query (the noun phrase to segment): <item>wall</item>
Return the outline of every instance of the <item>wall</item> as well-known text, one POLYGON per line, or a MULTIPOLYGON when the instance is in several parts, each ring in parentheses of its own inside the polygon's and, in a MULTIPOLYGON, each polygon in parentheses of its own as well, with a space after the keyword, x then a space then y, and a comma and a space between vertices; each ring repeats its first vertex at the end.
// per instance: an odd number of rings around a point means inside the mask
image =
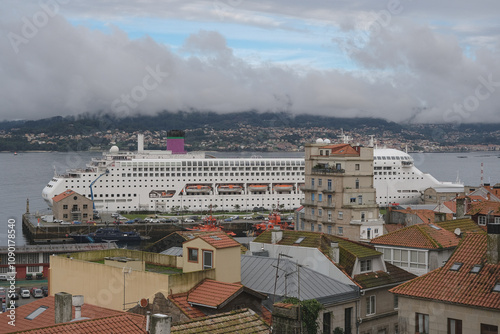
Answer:
POLYGON ((241 282, 241 257, 240 246, 236 247, 232 247, 228 248, 216 249, 215 255, 216 280, 223 282, 232 283, 241 282))
POLYGON ((182 265, 179 265, 178 261, 178 257, 174 256, 166 255, 155 253, 143 252, 134 250, 122 249, 112 249, 108 250, 99 250, 79 253, 75 253, 71 254, 72 258, 87 261, 94 261, 101 260, 105 257, 124 257, 140 259, 150 264, 154 264, 177 268, 182 268, 182 265))
POLYGON ((210 250, 214 252, 214 265, 215 263, 215 248, 210 245, 201 239, 200 238, 196 238, 183 243, 183 259, 185 259, 184 263, 183 272, 187 272, 198 271, 203 270, 203 257, 202 250, 210 250), (188 248, 193 248, 198 249, 198 258, 196 262, 192 262, 188 260, 188 248))
POLYGON ((194 272, 186 274, 168 275, 142 271, 132 271, 125 276, 122 269, 98 263, 89 262, 60 256, 50 256, 50 267, 49 290, 51 295, 61 292, 84 295, 87 303, 118 310, 123 310, 124 275, 125 277, 126 303, 130 303, 127 308, 133 307, 137 301, 143 298, 151 298, 155 293, 160 292, 164 294, 186 292, 205 278, 215 278, 215 270, 207 270, 200 272, 194 272))
POLYGON ((447 333, 447 318, 462 320, 462 333, 480 333, 480 327, 481 323, 499 326, 498 320, 499 316, 499 311, 476 308, 418 299, 400 296, 398 313, 400 333, 403 334, 415 333, 415 313, 429 314, 429 327, 430 333, 447 333))

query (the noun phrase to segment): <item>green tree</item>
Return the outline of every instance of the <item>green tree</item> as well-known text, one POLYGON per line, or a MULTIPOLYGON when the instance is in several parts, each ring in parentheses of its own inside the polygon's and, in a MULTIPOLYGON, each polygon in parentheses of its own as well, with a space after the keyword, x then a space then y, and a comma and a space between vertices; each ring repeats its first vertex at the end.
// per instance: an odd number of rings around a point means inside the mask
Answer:
POLYGON ((294 297, 290 297, 283 300, 284 303, 289 303, 297 305, 300 305, 302 322, 308 334, 316 334, 319 329, 319 325, 317 321, 318 316, 320 311, 324 307, 316 299, 312 299, 303 301, 301 301, 294 297))

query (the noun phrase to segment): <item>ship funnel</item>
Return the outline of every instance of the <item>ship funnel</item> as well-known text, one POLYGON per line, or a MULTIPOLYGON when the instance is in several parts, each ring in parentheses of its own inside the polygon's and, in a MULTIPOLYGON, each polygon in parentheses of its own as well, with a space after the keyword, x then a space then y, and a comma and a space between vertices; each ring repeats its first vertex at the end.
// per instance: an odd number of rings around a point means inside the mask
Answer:
POLYGON ((186 152, 184 149, 184 138, 185 132, 181 130, 171 130, 167 132, 167 150, 172 152, 172 154, 185 154, 186 152))

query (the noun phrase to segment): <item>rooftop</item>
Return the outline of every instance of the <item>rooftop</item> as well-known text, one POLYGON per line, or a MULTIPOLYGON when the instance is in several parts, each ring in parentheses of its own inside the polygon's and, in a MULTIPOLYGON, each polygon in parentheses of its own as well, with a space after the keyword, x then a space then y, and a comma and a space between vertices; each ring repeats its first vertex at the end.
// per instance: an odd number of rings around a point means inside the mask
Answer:
POLYGON ((355 275, 354 279, 363 289, 367 289, 376 287, 380 286, 398 284, 398 283, 408 281, 418 276, 404 270, 387 262, 385 263, 388 272, 380 271, 372 272, 355 275))
MULTIPOLYGON (((16 308, 16 318, 15 327, 6 325, 9 320, 7 317, 8 313, 4 313, 0 315, 1 318, 0 333, 8 333, 18 331, 25 331, 38 328, 53 326, 55 326, 55 296, 48 296, 48 297, 37 299, 27 304, 16 308), (47 307, 45 311, 41 313, 33 320, 26 319, 26 317, 41 307, 47 307)), ((85 303, 81 308, 82 317, 93 319, 105 318, 125 314, 122 312, 85 303)), ((138 326, 142 324, 144 317, 131 317, 127 322, 131 321, 138 326)), ((53 333, 66 333, 66 329, 54 329, 53 333)), ((108 324, 113 321, 109 320, 104 323, 108 324)), ((72 318, 74 318, 74 306, 73 311, 72 318)), ((84 333, 99 333, 97 332, 89 332, 84 333)), ((45 333, 49 331, 42 331, 45 333)), ((126 321, 122 319, 121 321, 126 321)))
POLYGON ((463 239, 453 254, 444 266, 396 287, 389 291, 400 295, 441 301, 456 304, 500 310, 500 293, 492 290, 500 280, 500 264, 491 264, 486 261, 487 235, 478 233, 469 233, 463 239))
POLYGON ((442 228, 435 224, 425 224, 418 224, 406 227, 378 237, 371 240, 371 243, 377 245, 387 245, 404 247, 428 249, 443 249, 455 247, 458 245, 460 238, 452 232, 443 228, 442 228))
POLYGON ((241 245, 233 239, 226 234, 222 232, 218 232, 220 233, 201 234, 196 237, 199 238, 203 240, 212 246, 218 249, 223 248, 236 247, 240 247, 241 245))
POLYGON ((190 305, 194 304, 214 308, 218 308, 226 304, 230 299, 234 295, 241 290, 243 290, 243 285, 239 284, 221 282, 209 279, 206 279, 196 286, 188 293, 187 300, 190 305))
POLYGON ((269 334, 269 327, 254 311, 247 309, 243 309, 241 310, 228 312, 219 314, 173 326, 172 325, 171 332, 173 334, 194 334, 198 333, 209 334, 225 334, 244 333, 265 334, 269 334))

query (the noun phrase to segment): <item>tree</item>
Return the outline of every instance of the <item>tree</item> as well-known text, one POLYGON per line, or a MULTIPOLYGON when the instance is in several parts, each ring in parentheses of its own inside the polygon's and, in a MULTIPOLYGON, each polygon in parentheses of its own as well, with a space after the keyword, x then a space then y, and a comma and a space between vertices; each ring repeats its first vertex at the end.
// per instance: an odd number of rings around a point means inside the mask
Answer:
POLYGON ((235 204, 234 207, 235 211, 239 211, 240 209, 240 205, 239 204, 235 204))
POLYGON ((287 303, 295 304, 296 305, 300 305, 301 313, 301 317, 302 321, 307 333, 312 334, 316 334, 319 329, 319 325, 317 321, 318 315, 319 315, 319 311, 323 309, 323 305, 315 299, 313 299, 302 301, 294 297, 290 297, 283 300, 282 302, 287 303))

